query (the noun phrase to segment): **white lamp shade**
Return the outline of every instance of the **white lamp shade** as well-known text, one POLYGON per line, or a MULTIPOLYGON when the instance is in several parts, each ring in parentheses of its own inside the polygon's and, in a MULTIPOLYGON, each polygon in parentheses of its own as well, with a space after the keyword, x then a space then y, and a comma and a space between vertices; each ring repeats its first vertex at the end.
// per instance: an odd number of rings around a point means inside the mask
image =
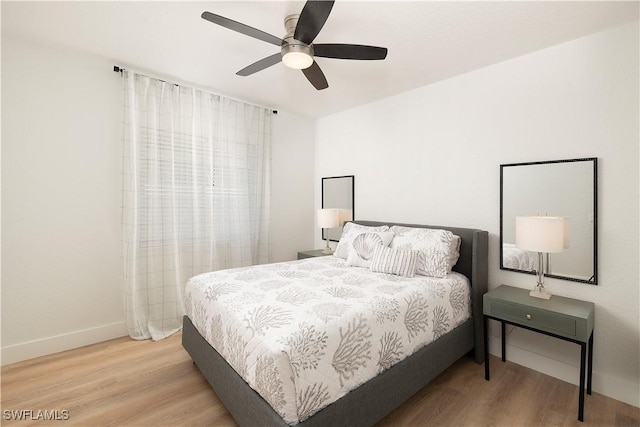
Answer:
POLYGON ((520 217, 516 217, 516 246, 521 249, 536 252, 554 253, 563 251, 565 244, 565 221, 563 217, 535 216, 520 217))
POLYGON ((333 228, 338 227, 339 223, 339 217, 340 211, 337 209, 319 209, 317 212, 317 226, 320 228, 333 228))
POLYGON ((564 217, 564 241, 563 245, 564 249, 568 249, 570 246, 570 241, 569 237, 570 231, 569 233, 570 227, 570 218, 566 217, 564 217))
POLYGON ((339 209, 339 226, 343 226, 346 221, 352 221, 353 219, 353 213, 352 209, 339 209))

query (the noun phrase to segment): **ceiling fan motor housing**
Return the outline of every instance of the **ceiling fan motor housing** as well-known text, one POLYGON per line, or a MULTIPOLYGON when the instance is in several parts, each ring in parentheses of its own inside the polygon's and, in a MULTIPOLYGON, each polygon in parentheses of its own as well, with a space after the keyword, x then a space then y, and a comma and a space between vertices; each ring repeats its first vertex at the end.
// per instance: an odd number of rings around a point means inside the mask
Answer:
POLYGON ((312 45, 308 45, 298 40, 294 39, 294 33, 298 22, 299 16, 297 13, 286 17, 284 22, 287 33, 282 42, 281 49, 281 54, 283 62, 289 67, 299 69, 305 69, 312 65, 314 53, 312 45))

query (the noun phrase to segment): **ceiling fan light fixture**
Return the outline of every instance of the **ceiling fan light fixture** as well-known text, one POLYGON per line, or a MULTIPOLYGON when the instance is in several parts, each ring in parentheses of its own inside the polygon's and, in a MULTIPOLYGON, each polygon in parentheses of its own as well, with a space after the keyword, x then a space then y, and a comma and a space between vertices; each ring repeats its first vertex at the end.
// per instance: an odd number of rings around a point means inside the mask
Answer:
POLYGON ((309 68, 314 62, 312 48, 303 44, 290 44, 282 47, 281 54, 283 63, 290 68, 299 70, 309 68))
POLYGON ((301 52, 289 52, 283 56, 282 60, 287 67, 294 69, 305 69, 311 66, 313 62, 313 58, 306 54, 301 52))

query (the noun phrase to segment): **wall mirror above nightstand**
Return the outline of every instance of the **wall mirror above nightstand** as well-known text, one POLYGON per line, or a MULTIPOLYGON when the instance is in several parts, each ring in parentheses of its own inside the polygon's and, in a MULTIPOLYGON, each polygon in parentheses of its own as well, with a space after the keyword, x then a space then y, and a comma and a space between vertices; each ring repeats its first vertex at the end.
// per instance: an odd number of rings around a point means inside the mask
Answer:
POLYGON ((354 200, 355 178, 353 174, 348 176, 322 177, 322 189, 321 193, 322 197, 322 209, 337 209, 340 211, 339 222, 339 226, 335 228, 322 229, 322 240, 339 241, 342 233, 343 225, 346 221, 350 221, 354 219, 354 200))
POLYGON ((515 243, 515 225, 517 216, 545 215, 563 217, 568 225, 563 252, 547 254, 544 276, 596 285, 598 281, 597 266, 597 158, 580 158, 575 159, 505 164, 500 165, 500 269, 531 274, 536 274, 537 267, 536 254, 519 249, 515 243))

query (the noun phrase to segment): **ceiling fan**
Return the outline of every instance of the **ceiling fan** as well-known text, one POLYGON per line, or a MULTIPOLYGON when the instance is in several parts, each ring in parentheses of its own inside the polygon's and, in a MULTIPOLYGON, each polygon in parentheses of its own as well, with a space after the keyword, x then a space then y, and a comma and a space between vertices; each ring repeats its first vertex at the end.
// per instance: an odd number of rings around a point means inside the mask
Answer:
POLYGON ((314 40, 324 25, 333 7, 334 1, 318 1, 308 0, 300 13, 287 16, 284 23, 287 32, 283 40, 277 37, 252 27, 206 11, 201 14, 202 18, 216 24, 251 37, 273 44, 281 48, 280 52, 262 59, 240 70, 236 74, 242 76, 248 76, 276 64, 281 61, 288 67, 301 70, 312 85, 318 90, 326 89, 328 84, 324 74, 313 57, 320 57, 355 60, 382 60, 386 58, 387 49, 381 47, 351 44, 312 44, 314 40))

